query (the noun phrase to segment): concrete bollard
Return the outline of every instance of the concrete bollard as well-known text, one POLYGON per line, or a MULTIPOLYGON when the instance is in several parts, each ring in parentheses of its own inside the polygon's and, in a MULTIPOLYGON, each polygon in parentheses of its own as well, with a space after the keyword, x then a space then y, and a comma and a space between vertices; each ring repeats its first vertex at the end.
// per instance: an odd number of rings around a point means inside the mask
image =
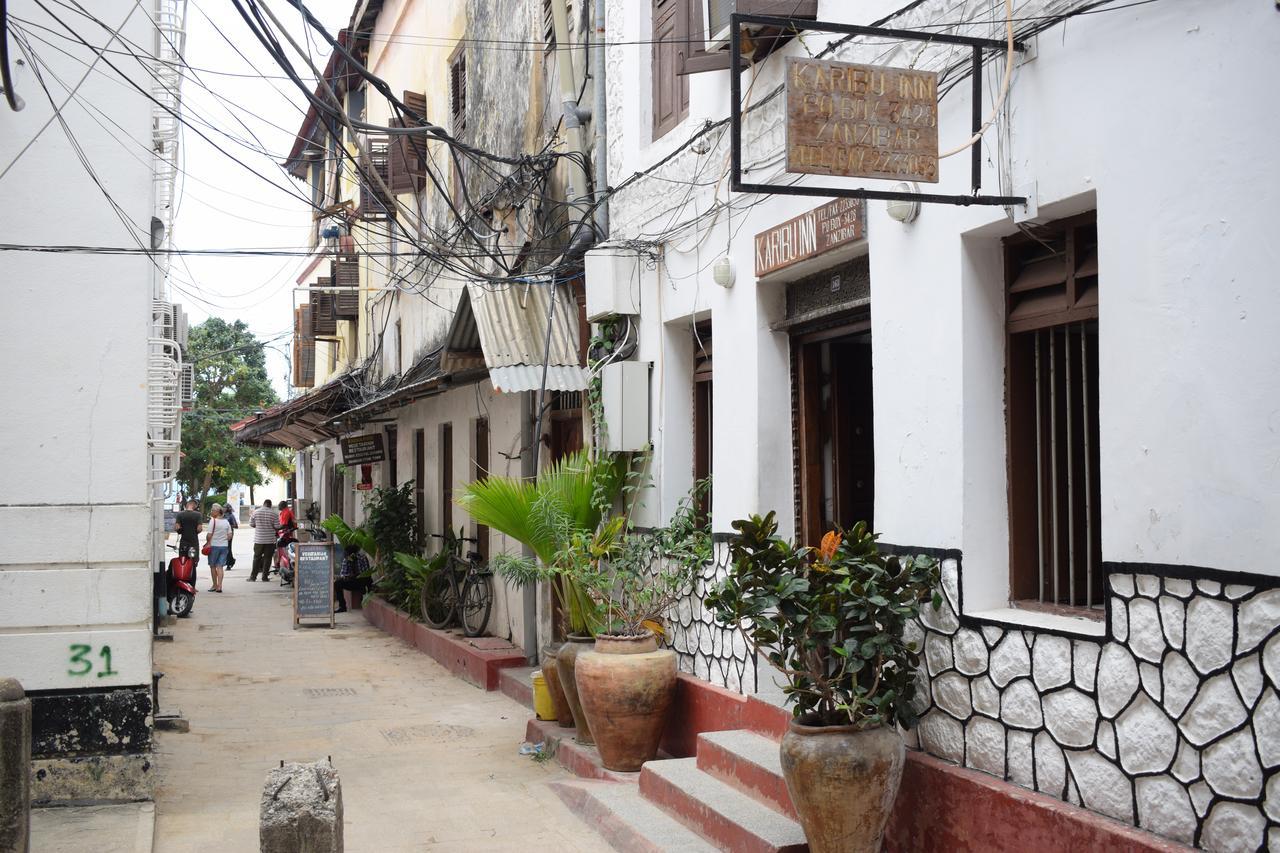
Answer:
POLYGON ((296 763, 283 764, 268 774, 264 787, 260 810, 260 853, 343 853, 343 816, 341 786, 338 774, 329 761, 308 764, 296 763))
POLYGON ((1 678, 0 683, 0 850, 4 853, 28 853, 30 841, 30 797, 32 732, 31 725, 31 703, 17 679, 1 678))

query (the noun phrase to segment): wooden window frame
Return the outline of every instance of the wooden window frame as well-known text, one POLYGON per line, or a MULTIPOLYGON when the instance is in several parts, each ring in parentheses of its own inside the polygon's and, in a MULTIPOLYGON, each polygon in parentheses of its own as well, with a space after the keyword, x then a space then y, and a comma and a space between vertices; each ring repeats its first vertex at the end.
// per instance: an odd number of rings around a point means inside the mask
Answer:
POLYGON ((693 36, 702 32, 702 0, 651 0, 652 41, 651 58, 651 86, 652 139, 657 140, 676 127, 689 115, 689 80, 680 72, 693 49, 693 36), (672 96, 674 107, 670 114, 664 115, 658 111, 665 95, 672 96), (662 38, 662 32, 668 23, 670 18, 672 38, 662 38), (669 64, 663 68, 664 60, 669 64))
POLYGON ((1009 599, 1016 607, 1100 619, 1105 598, 1105 575, 1101 567, 1101 512, 1098 392, 1100 373, 1097 332, 1099 287, 1096 211, 1043 225, 1004 240, 1006 460, 1009 543, 1009 599))
MULTIPOLYGON (((464 141, 468 138, 467 127, 467 62, 465 35, 458 43, 447 59, 448 73, 448 91, 451 122, 450 131, 452 136, 459 141, 464 141)), ((465 169, 450 148, 450 156, 451 196, 456 204, 463 196, 463 181, 465 181, 465 169)))
MULTIPOLYGON (((714 422, 713 374, 713 331, 711 321, 696 324, 693 337, 694 353, 693 388, 693 475, 695 482, 712 476, 713 470, 714 422)), ((702 519, 709 519, 712 507, 711 488, 698 501, 698 513, 702 519)))
POLYGON ((441 530, 442 534, 452 530, 453 520, 453 433, 451 421, 439 424, 438 435, 439 485, 441 530))

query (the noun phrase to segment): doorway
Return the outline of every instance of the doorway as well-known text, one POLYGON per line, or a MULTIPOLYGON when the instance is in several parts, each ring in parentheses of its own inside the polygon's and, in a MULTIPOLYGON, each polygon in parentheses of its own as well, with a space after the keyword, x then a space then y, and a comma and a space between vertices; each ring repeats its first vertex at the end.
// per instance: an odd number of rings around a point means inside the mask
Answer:
POLYGON ((825 532, 836 528, 849 529, 862 520, 874 529, 874 451, 872 393, 872 350, 869 318, 816 332, 792 336, 794 404, 797 443, 796 464, 797 528, 805 544, 817 546, 825 532))

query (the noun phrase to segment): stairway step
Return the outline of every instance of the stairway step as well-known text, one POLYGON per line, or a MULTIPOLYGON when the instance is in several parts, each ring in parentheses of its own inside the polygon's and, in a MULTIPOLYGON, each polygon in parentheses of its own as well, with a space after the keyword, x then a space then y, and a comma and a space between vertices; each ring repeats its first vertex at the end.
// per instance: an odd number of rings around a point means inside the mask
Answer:
POLYGON ((642 768, 638 788, 642 795, 721 847, 734 853, 801 853, 808 850, 803 830, 797 822, 698 768, 696 757, 649 762, 642 768))
POLYGON ((727 730, 701 733, 698 737, 696 764, 699 769, 751 796, 794 820, 799 820, 782 774, 778 741, 748 730, 727 730))
POLYGON ((575 780, 551 782, 550 786, 572 811, 601 835, 613 849, 626 853, 717 853, 717 848, 655 805, 641 797, 635 785, 612 782, 575 780))

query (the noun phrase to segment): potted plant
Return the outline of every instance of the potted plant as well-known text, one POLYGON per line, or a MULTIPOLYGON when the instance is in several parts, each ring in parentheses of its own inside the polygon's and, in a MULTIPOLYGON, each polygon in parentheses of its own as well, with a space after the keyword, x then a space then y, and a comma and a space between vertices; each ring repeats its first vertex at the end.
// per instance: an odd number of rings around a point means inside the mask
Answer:
POLYGON ((926 600, 940 606, 938 562, 928 557, 899 558, 878 553, 874 536, 861 521, 849 533, 829 532, 817 551, 792 544, 777 536, 773 513, 733 522, 739 536, 731 546, 731 570, 705 602, 720 624, 744 627, 750 643, 784 674, 794 717, 781 745, 782 770, 813 853, 877 850, 900 782, 906 752, 896 725, 913 726, 917 719, 911 708, 919 650, 903 638, 906 626, 926 600))
POLYGON ((560 686, 578 730, 577 741, 592 744, 591 733, 578 701, 575 674, 577 653, 592 646, 600 618, 597 607, 578 582, 581 567, 574 562, 584 556, 584 549, 571 546, 575 537, 593 536, 620 491, 625 477, 625 465, 620 457, 606 456, 593 460, 583 450, 559 460, 535 480, 491 477, 469 484, 457 502, 477 521, 518 541, 532 549, 535 559, 499 553, 489 563, 497 573, 519 586, 541 580, 548 583, 563 615, 566 640, 557 653, 556 666, 560 686))
POLYGON ((687 594, 699 567, 711 557, 712 547, 708 525, 697 518, 697 496, 708 487, 704 480, 680 503, 668 527, 646 532, 635 531, 623 516, 608 520, 593 538, 579 540, 588 550, 586 558, 575 561, 580 567, 579 581, 598 606, 602 621, 592 650, 578 654, 575 678, 582 708, 591 728, 603 765, 612 771, 635 772, 656 755, 676 685, 676 653, 658 648, 656 635, 664 633, 663 618, 680 596, 687 594))

